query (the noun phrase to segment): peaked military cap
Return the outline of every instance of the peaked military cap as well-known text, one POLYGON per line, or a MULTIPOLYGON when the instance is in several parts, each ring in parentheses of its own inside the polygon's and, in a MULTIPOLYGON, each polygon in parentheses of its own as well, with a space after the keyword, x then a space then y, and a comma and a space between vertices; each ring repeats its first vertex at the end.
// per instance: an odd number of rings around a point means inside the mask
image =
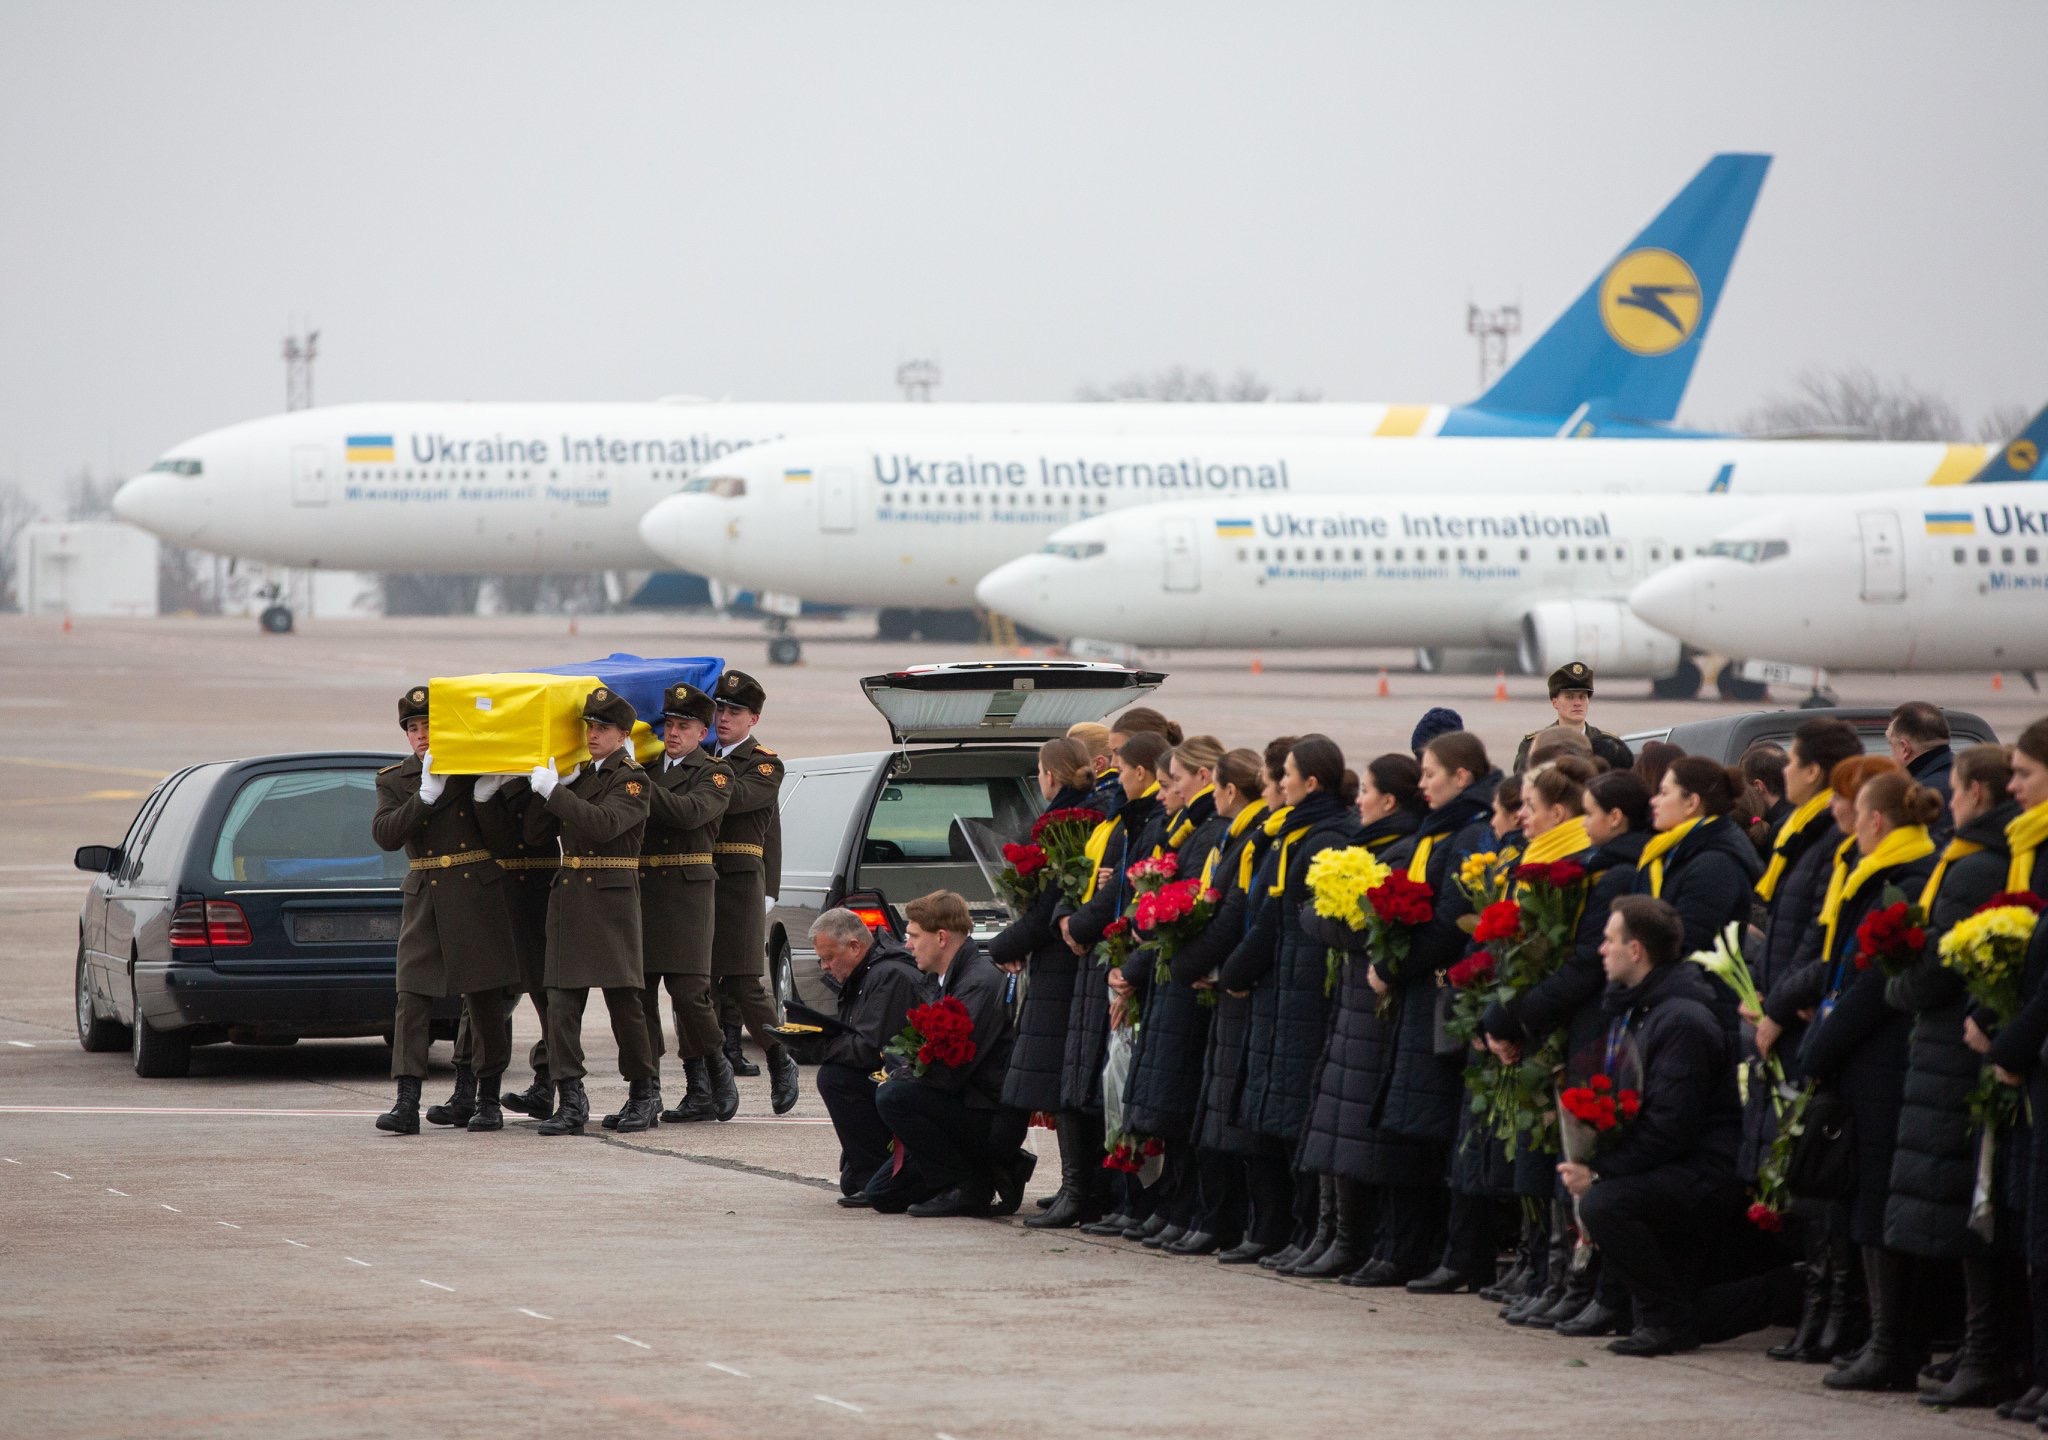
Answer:
POLYGON ((663 719, 695 721, 711 725, 715 718, 715 705, 710 695, 685 682, 668 687, 663 696, 663 719))
POLYGON ((1553 699, 1566 690, 1582 690, 1590 695, 1594 688, 1592 670, 1582 662, 1575 660, 1562 665, 1548 677, 1548 692, 1553 699))
POLYGON ((765 691, 758 681, 743 672, 727 669, 717 684, 716 696, 717 702, 732 704, 758 713, 763 710, 765 702, 765 691))
POLYGON ((398 703, 398 718, 402 729, 414 718, 427 718, 429 711, 429 692, 427 686, 419 685, 410 688, 400 696, 398 703))
POLYGON ((606 723, 630 732, 637 718, 632 706, 625 698, 606 686, 599 686, 592 690, 586 700, 582 718, 587 721, 606 723))

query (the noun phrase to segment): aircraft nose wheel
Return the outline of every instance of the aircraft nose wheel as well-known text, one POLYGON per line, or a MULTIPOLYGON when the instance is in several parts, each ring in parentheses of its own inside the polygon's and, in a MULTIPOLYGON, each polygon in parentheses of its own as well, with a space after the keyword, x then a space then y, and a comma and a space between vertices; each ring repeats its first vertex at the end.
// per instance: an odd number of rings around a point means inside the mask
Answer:
POLYGON ((273 604, 262 611, 259 618, 259 625, 266 634, 290 634, 294 627, 294 614, 287 606, 273 604))
POLYGON ((801 658, 801 644, 795 637, 787 635, 778 635, 770 639, 767 649, 767 655, 770 663, 779 666, 788 666, 797 664, 801 658))

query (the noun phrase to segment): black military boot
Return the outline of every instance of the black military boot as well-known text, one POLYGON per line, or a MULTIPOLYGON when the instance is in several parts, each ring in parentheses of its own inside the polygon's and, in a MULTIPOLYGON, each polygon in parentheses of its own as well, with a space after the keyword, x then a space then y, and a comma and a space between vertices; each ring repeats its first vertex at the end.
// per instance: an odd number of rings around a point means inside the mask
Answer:
POLYGON ((496 1131, 505 1128, 497 1087, 501 1075, 483 1075, 477 1077, 477 1095, 475 1107, 465 1127, 472 1132, 496 1131))
POLYGON ((538 1133, 547 1136, 582 1134, 589 1118, 588 1096, 581 1078, 565 1078, 560 1082, 557 1108, 552 1115, 542 1121, 538 1128, 538 1133))
POLYGON ((404 1076, 397 1078, 397 1097, 392 1109, 376 1119, 376 1128, 387 1132, 401 1134, 418 1134, 420 1130, 420 1105, 422 1082, 418 1077, 404 1076))
POLYGON ((428 1122, 438 1126, 465 1127, 474 1111, 478 1092, 476 1076, 468 1063, 458 1062, 455 1068, 454 1090, 448 1100, 427 1109, 424 1116, 428 1122))
POLYGON ((628 1103, 616 1117, 606 1117, 605 1125, 622 1133, 634 1133, 652 1128, 658 1124, 659 1110, 658 1082, 651 1078, 630 1081, 628 1103))
POLYGON ((797 1105, 801 1093, 799 1067, 785 1045, 777 1044, 767 1048, 765 1057, 771 1080, 771 1102, 775 1115, 785 1115, 797 1105))
POLYGON ((1904 1255, 1875 1246, 1863 1247, 1867 1299, 1870 1317, 1870 1338, 1861 1355, 1852 1363, 1821 1377, 1823 1385, 1833 1390, 1917 1390, 1917 1372, 1924 1355, 1916 1355, 1906 1336, 1911 1319, 1905 1311, 1909 1261, 1904 1255))
POLYGON ((741 1028, 737 1025, 723 1025, 724 1052, 735 1074, 742 1077, 752 1078, 760 1075, 761 1069, 747 1058, 744 1051, 741 1028))
POLYGON ((663 1111, 660 1117, 663 1122, 673 1124, 708 1121, 714 1118, 714 1106, 706 1062, 701 1059, 685 1059, 684 1064, 686 1091, 678 1106, 663 1111))
POLYGON ((717 1051, 705 1060, 716 1121, 728 1122, 736 1116, 740 1101, 740 1094, 736 1079, 736 1073, 724 1051, 717 1051))
POLYGON ((1313 1256, 1297 1262, 1285 1272, 1299 1278, 1332 1279, 1358 1268, 1367 1258, 1369 1237, 1365 1223, 1366 1199, 1363 1187, 1358 1182, 1332 1177, 1324 1177, 1334 1190, 1334 1218, 1330 1243, 1313 1256))
POLYGON ((500 1095, 500 1103, 503 1109, 534 1118, 546 1120, 552 1114, 555 1106, 555 1089, 546 1066, 535 1068, 533 1080, 527 1090, 520 1092, 506 1092, 500 1095))
POLYGON ((1575 1268, 1567 1257, 1564 1287, 1555 1303, 1524 1320, 1524 1327, 1534 1329, 1550 1329, 1582 1313, 1593 1299, 1598 1277, 1598 1259, 1590 1259, 1588 1264, 1575 1268))

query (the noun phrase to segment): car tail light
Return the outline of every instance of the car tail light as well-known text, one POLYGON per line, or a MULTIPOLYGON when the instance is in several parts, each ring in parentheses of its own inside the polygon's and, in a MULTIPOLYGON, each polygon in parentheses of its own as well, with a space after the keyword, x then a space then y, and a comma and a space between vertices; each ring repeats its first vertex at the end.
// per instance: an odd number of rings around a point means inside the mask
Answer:
POLYGON ((885 911, 876 906, 854 906, 850 909, 871 931, 888 927, 888 918, 885 911))
POLYGON ((877 890, 863 890, 850 893, 839 902, 840 906, 853 912, 871 931, 901 938, 900 922, 892 912, 884 896, 877 890))
POLYGON ((195 899, 183 902, 174 913, 168 930, 172 948, 225 947, 245 946, 252 943, 252 935, 245 915, 238 904, 224 901, 203 901, 195 899))

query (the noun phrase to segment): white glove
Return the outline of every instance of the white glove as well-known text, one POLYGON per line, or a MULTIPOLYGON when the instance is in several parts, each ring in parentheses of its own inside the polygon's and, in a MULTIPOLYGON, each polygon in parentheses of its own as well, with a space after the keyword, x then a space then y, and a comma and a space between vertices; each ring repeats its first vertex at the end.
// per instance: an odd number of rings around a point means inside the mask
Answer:
POLYGON ((533 789, 544 801, 550 797, 560 780, 552 757, 543 764, 534 767, 528 778, 533 789))
POLYGON ((771 914, 778 904, 778 900, 776 896, 770 895, 765 897, 765 912, 771 914))
POLYGON ((479 802, 488 800, 494 796, 508 777, 497 774, 488 774, 478 778, 474 788, 474 798, 479 802))
POLYGON ((433 773, 431 751, 423 753, 419 793, 421 800, 430 806, 438 802, 444 792, 446 784, 446 778, 433 773))

